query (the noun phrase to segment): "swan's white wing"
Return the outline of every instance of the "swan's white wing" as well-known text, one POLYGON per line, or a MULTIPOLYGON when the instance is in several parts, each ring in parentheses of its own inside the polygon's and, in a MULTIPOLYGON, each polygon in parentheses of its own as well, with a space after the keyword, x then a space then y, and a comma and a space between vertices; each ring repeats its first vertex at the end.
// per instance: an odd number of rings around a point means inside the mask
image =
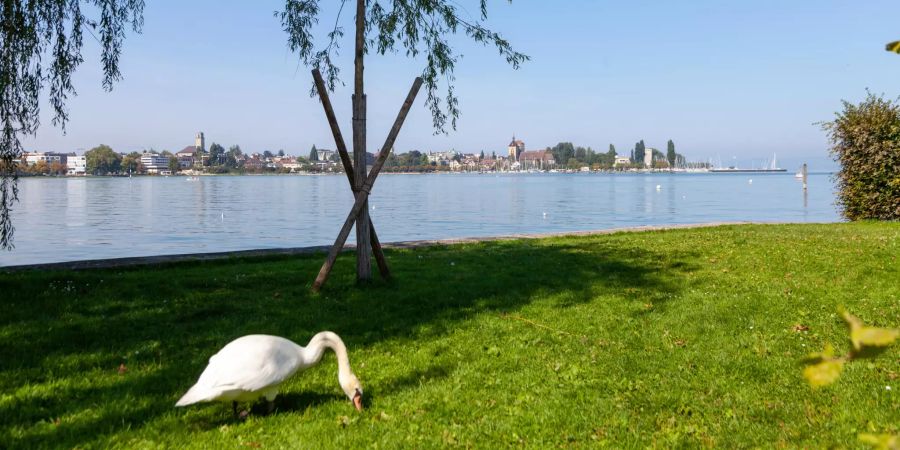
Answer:
POLYGON ((230 343, 210 358, 209 364, 196 383, 209 389, 222 392, 236 390, 254 392, 283 382, 300 368, 301 360, 295 344, 285 339, 272 336, 253 335, 240 338, 230 343))

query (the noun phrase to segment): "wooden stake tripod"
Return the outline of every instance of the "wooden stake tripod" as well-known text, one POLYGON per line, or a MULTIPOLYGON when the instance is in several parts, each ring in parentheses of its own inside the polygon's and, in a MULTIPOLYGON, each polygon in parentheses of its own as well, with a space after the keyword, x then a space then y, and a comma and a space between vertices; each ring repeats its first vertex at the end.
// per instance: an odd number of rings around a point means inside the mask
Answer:
MULTIPOLYGON (((356 157, 357 166, 362 161, 363 167, 360 171, 364 176, 358 179, 354 174, 354 169, 326 89, 324 81, 318 69, 312 71, 317 90, 330 126, 347 178, 354 193, 355 201, 313 285, 313 290, 318 291, 326 281, 354 223, 369 230, 368 236, 371 241, 372 250, 383 278, 388 279, 391 275, 375 230, 367 213, 365 217, 365 224, 359 224, 363 220, 358 220, 361 212, 367 205, 368 196, 380 171, 392 149, 395 140, 399 132, 423 82, 420 76, 416 78, 378 155, 370 173, 365 177, 365 157, 356 157)), ((360 109, 365 116, 365 95, 360 98, 354 98, 354 121, 358 120, 360 109)), ((364 252, 368 254, 368 243, 358 239, 357 252, 364 252)), ((360 151, 356 146, 354 151, 360 151)))

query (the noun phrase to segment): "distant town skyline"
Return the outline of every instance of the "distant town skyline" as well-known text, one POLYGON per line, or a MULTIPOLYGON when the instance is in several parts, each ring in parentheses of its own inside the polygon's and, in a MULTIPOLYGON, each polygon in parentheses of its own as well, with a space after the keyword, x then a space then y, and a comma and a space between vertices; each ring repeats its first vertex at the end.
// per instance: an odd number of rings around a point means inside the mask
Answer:
MULTIPOLYGON (((895 2, 877 1, 855 4, 836 1, 760 2, 724 5, 710 0, 679 4, 648 2, 611 3, 577 0, 551 5, 521 0, 490 4, 488 25, 533 59, 515 72, 491 50, 473 45, 463 38, 453 39, 462 57, 456 77, 462 115, 456 132, 434 136, 430 117, 420 98, 395 146, 399 153, 414 149, 423 151, 502 152, 513 133, 526 142, 527 149, 541 149, 565 140, 603 152, 611 142, 624 155, 642 138, 648 147, 663 148, 670 138, 690 160, 722 159, 723 164, 767 159, 776 153, 787 165, 802 160, 828 161, 825 137, 815 122, 829 120, 842 101, 863 99, 866 88, 894 99, 899 93, 900 56, 883 51, 883 44, 898 37, 894 19, 900 11, 895 2)), ((177 151, 192 143, 197 130, 205 131, 207 144, 238 145, 250 152, 270 150, 302 155, 314 145, 334 148, 319 102, 308 96, 310 74, 286 48, 286 36, 271 13, 283 4, 227 4, 162 0, 146 6, 144 34, 128 36, 122 58, 123 79, 110 94, 102 91, 96 41, 85 38, 86 60, 73 80, 80 94, 69 102, 71 118, 66 135, 51 125, 50 108, 42 104, 42 125, 37 137, 23 140, 28 151, 82 151, 104 143, 123 153, 148 149, 177 151)), ((421 71, 422 63, 399 55, 372 56, 366 61, 369 91, 369 151, 376 153, 411 80, 421 71)), ((349 130, 349 87, 341 85, 332 97, 341 123, 349 130)), ((341 54, 344 82, 350 73, 348 39, 341 54)), ((464 8, 477 13, 477 3, 462 0, 464 8)))

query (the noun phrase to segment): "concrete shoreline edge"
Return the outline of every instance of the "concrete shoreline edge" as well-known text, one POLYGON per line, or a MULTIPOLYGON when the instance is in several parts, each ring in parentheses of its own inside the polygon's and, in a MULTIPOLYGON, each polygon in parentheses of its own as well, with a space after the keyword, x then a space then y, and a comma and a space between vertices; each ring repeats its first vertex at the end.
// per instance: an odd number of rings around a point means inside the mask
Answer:
MULTIPOLYGON (((304 247, 286 248, 256 249, 205 253, 196 253, 84 260, 48 263, 4 266, 0 267, 0 272, 13 272, 33 270, 78 270, 137 267, 182 262, 199 262, 251 257, 304 255, 327 252, 330 248, 330 244, 304 247)), ((586 236, 633 232, 642 232, 755 224, 759 225, 790 224, 790 222, 771 222, 738 221, 734 222, 713 222, 686 224, 652 225, 594 230, 541 233, 529 233, 482 237, 468 237, 430 240, 402 241, 381 244, 386 249, 408 249, 433 246, 527 239, 536 239, 572 236, 586 236)), ((355 250, 355 245, 347 244, 343 251, 355 250)))

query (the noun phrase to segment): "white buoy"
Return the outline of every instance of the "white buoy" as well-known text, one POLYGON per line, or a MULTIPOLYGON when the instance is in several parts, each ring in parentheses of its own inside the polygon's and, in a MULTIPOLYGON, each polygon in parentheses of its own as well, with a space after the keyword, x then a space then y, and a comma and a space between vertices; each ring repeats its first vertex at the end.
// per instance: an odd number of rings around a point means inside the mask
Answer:
POLYGON ((751 179, 749 179, 748 184, 751 184, 752 186, 753 180, 751 179))
POLYGON ((661 185, 656 185, 656 189, 657 191, 661 191, 661 185))
POLYGON ((544 217, 542 218, 546 218, 547 217, 547 213, 545 212, 544 211, 542 215, 544 217))

